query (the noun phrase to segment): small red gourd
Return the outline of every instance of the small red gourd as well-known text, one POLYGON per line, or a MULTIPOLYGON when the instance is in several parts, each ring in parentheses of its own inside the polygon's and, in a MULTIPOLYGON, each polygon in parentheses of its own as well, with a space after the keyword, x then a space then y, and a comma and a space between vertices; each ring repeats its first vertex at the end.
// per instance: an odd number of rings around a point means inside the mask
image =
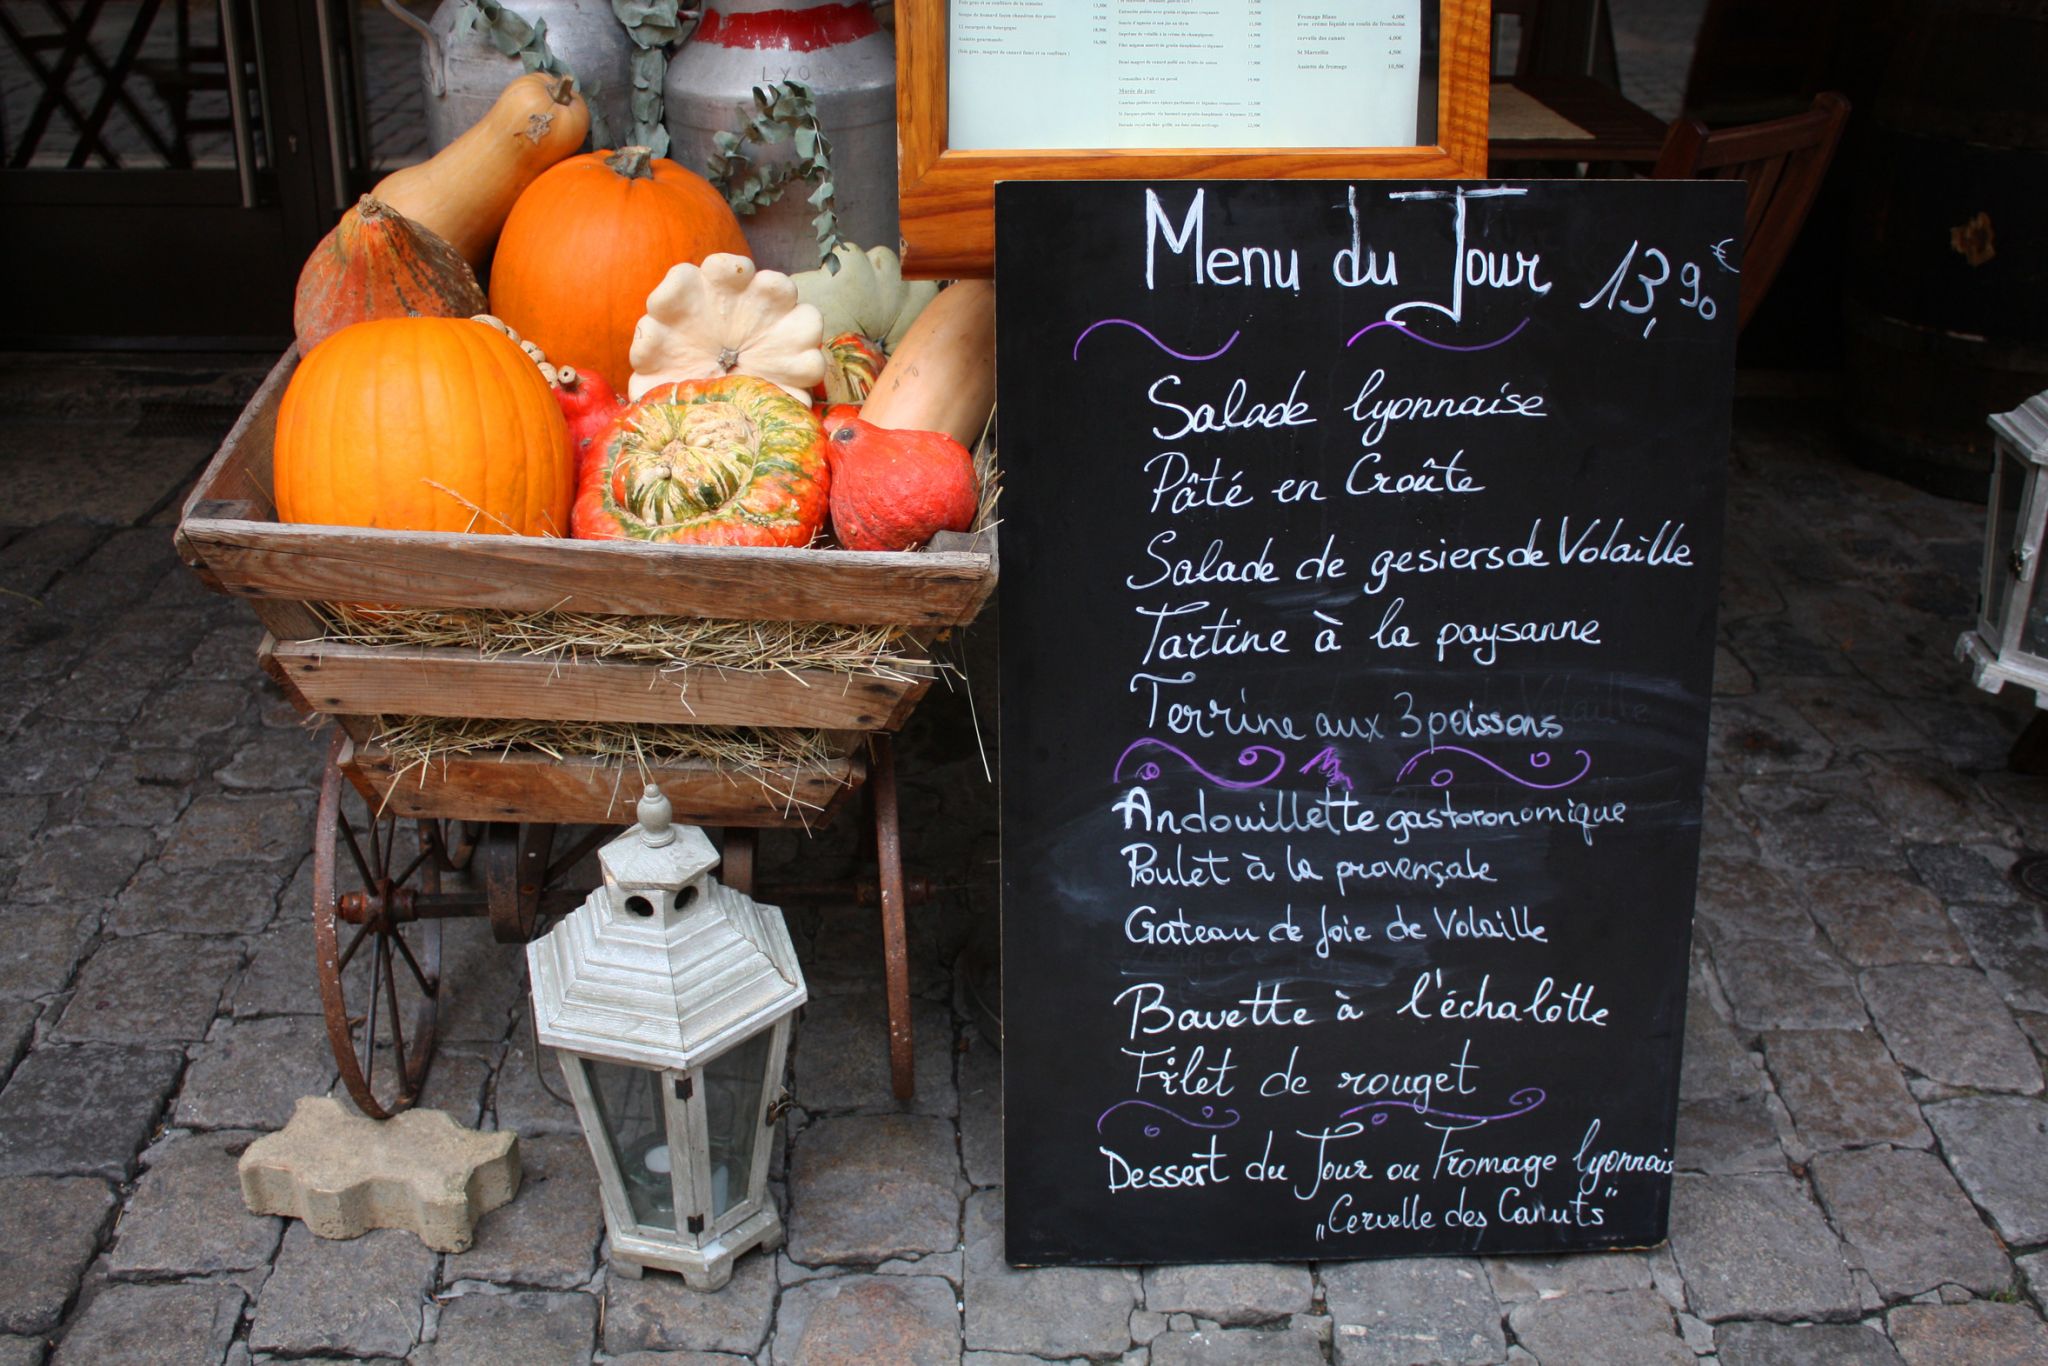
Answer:
POLYGON ((941 530, 970 530, 979 508, 979 493, 972 456, 962 444, 942 432, 883 429, 852 415, 856 410, 839 406, 828 413, 825 452, 830 471, 829 512, 835 536, 847 549, 900 551, 916 548, 941 530))
POLYGON ((576 458, 576 470, 580 480, 595 439, 606 431, 616 419, 625 404, 600 374, 583 372, 565 365, 556 368, 553 391, 567 422, 570 447, 576 458))

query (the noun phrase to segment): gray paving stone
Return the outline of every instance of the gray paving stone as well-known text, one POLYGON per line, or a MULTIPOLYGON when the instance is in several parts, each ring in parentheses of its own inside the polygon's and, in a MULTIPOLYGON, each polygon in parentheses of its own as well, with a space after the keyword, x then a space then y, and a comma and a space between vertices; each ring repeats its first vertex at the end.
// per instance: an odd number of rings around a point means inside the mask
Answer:
POLYGON ((517 1292, 509 1294, 470 1293, 443 1302, 434 1341, 419 1348, 409 1360, 417 1366, 577 1366, 592 1360, 598 1325, 598 1304, 593 1295, 517 1292))
POLYGON ((153 1285, 111 1284, 103 1287, 65 1333, 52 1358, 53 1366, 102 1366, 106 1363, 121 1363, 125 1366, 205 1366, 223 1361, 240 1323, 245 1296, 238 1286, 223 1284, 153 1285))
POLYGON ((1907 841, 1958 844, 2009 842, 2016 835, 2011 825, 1968 776, 1930 760, 1866 757, 1860 762, 1876 807, 1891 829, 1907 841))
POLYGON ((2031 1306, 1981 1301, 1954 1305, 1905 1305, 1892 1310, 1887 1319, 1891 1338, 1906 1366, 2036 1366, 2048 1358, 2048 1326, 2031 1306))
POLYGON ((1931 1154, 1914 1150, 1871 1148, 1818 1156, 1810 1167, 1820 1200, 1849 1249, 1851 1261, 1869 1272, 1888 1301, 1896 1301, 1953 1283, 1987 1296, 2010 1287, 2013 1269, 1999 1245, 1941 1162, 1931 1154))
POLYGON ((1186 1312, 1224 1326, 1271 1323, 1309 1310, 1314 1289, 1307 1267, 1298 1264, 1242 1263, 1210 1264, 1150 1267, 1143 1272, 1145 1308, 1156 1313, 1186 1312))
POLYGON ((604 1231, 598 1183, 588 1148, 578 1139, 548 1136, 521 1139, 520 1154, 523 1177, 517 1198, 482 1217, 476 1226, 474 1244, 466 1251, 446 1258, 444 1278, 448 1281, 471 1279, 548 1289, 573 1289, 587 1284, 595 1269, 598 1245, 604 1231))
POLYGON ((63 794, 91 782, 120 743, 120 730, 117 726, 45 720, 0 742, 0 792, 19 794, 63 794))
POLYGON ((100 930, 100 910, 40 905, 36 907, 13 907, 0 912, 0 997, 7 999, 34 999, 69 987, 73 975, 100 930))
POLYGON ((1692 1366, 1696 1356, 1679 1335, 1670 1306, 1652 1290, 1583 1294, 1516 1304, 1508 1322, 1520 1345, 1542 1362, 1572 1363, 1576 1366, 1692 1366))
POLYGON ((1882 1143, 1924 1148, 1931 1145, 1931 1136, 1894 1060, 1871 1031, 1820 1030, 1770 1033, 1764 1039, 1767 1062, 1800 1138, 1810 1150, 1825 1150, 1882 1143))
POLYGON ((1751 696, 1756 690, 1756 675, 1725 645, 1717 645, 1714 659, 1712 693, 1715 698, 1751 696))
MULTIPOLYGON (((491 1053, 495 1051, 484 1045, 459 1043, 437 1048, 417 1105, 444 1111, 464 1127, 479 1128, 484 1110, 491 1076, 491 1053)), ((390 1053, 380 1049, 378 1067, 381 1072, 390 1053)))
POLYGON ((149 1279, 253 1270, 267 1267, 283 1235, 284 1221, 276 1217, 251 1214, 242 1200, 236 1163, 256 1134, 244 1131, 223 1131, 209 1134, 178 1135, 162 1141, 143 1154, 146 1168, 121 1216, 107 1268, 116 1276, 149 1279))
POLYGON ((640 1351, 724 1352, 751 1355, 765 1346, 774 1316, 777 1289, 773 1257, 757 1251, 737 1260, 730 1283, 715 1293, 701 1294, 687 1290, 679 1278, 651 1270, 636 1281, 614 1273, 606 1278, 602 1320, 603 1350, 612 1355, 640 1351))
POLYGON ((1150 1341, 1149 1366, 1319 1366, 1327 1360, 1323 1335, 1312 1321, 1295 1320, 1282 1324, 1260 1327, 1228 1327, 1200 1324, 1193 1330, 1164 1333, 1150 1341))
POLYGON ((1809 885, 1806 903, 1838 952, 1849 963, 1860 966, 1902 963, 1964 964, 1969 961, 1968 949, 1947 919, 1940 899, 1912 878, 1897 873, 1838 870, 1817 875, 1809 885))
POLYGON ((44 1366, 46 1345, 43 1339, 5 1335, 0 1335, 0 1366, 44 1366))
POLYGON ((1728 771, 1750 777, 1826 769, 1834 756, 1833 745, 1788 702, 1772 695, 1716 701, 1710 713, 1709 761, 1728 771))
POLYGON ((140 827, 153 829, 171 824, 192 798, 192 779, 166 780, 166 768, 183 769, 183 764, 167 764, 164 751, 112 755, 91 784, 57 799, 52 805, 52 824, 74 824, 91 828, 116 827, 140 827))
POLYGON ((2009 1005, 2018 1010, 2048 1013, 2048 926, 2038 905, 2011 905, 1965 904, 1951 907, 1950 914, 1974 958, 2009 1005))
POLYGON ((999 1184, 1002 1179, 1002 1076, 1000 1052, 970 1030, 968 1044, 958 1057, 957 1080, 960 1096, 959 1120, 961 1153, 967 1178, 976 1188, 999 1184))
POLYGON ((1715 1334, 1720 1366, 1900 1366, 1899 1354, 1880 1330, 1861 1324, 1823 1324, 1789 1325, 1771 1323, 1743 1322, 1721 1324, 1715 1334))
POLYGON ((882 1360, 909 1366, 951 1366, 959 1360, 962 1328, 955 1288, 944 1280, 928 1277, 851 1275, 810 1280, 785 1292, 778 1310, 772 1354, 774 1366, 861 1366, 882 1360))
POLYGON ((1942 1155, 1972 1201, 1983 1210, 2006 1243, 2024 1247, 2048 1241, 2048 1202, 2041 1197, 2048 1188, 2048 1102, 2014 1097, 1973 1097, 1947 1101, 1926 1107, 1925 1113, 1940 1142, 1942 1155))
POLYGON ((793 1054, 793 1094, 796 1102, 814 1113, 889 1110, 944 1116, 957 1114, 958 1099, 953 1076, 953 1028, 950 1008, 929 1001, 912 1002, 916 1090, 909 1102, 898 1102, 891 1092, 886 1001, 881 992, 865 991, 812 997, 803 1009, 793 1054))
POLYGON ((1399 1259, 1324 1264, 1321 1270, 1327 1308, 1333 1320, 1335 1361, 1341 1366, 1403 1366, 1420 1361, 1492 1364, 1507 1355, 1501 1310, 1482 1266, 1466 1259, 1399 1259))
POLYGON ((201 1129, 242 1128, 268 1130, 283 1129, 300 1097, 325 1095, 334 1082, 336 1070, 323 1022, 312 1017, 295 1016, 241 1021, 225 1018, 216 1021, 203 1044, 195 1051, 173 1111, 176 1124, 201 1129))
POLYGON ((1891 1052, 1907 1068, 1944 1085, 2032 1094, 2042 1090, 2041 1065, 1985 974, 1971 968, 1924 965, 1902 965, 1868 969, 1861 976, 1862 991, 1878 1028, 1891 1052))
POLYGON ((162 931, 206 935, 254 934, 264 929, 277 915, 280 895, 288 882, 289 870, 279 865, 169 865, 145 864, 114 901, 104 924, 109 934, 134 935, 162 931))
POLYGON ((49 799, 44 796, 0 796, 0 848, 18 851, 27 848, 46 818, 50 805, 49 799))
POLYGON ((546 1070, 545 1088, 535 1066, 532 1039, 522 1011, 495 1075, 492 1097, 496 1127, 526 1135, 555 1134, 580 1138, 582 1132, 572 1105, 551 1095, 546 1087, 566 1098, 567 1087, 552 1049, 542 1049, 539 1066, 546 1070))
POLYGON ((1129 1319, 1139 1300, 1139 1275, 1115 1268, 1056 1267, 1019 1270, 1006 1263, 1000 1191, 982 1191, 968 1198, 966 1213, 965 1345, 969 1350, 1026 1353, 1046 1358, 1117 1356, 1129 1345, 1129 1319))
POLYGON ((2009 904, 2020 899, 2020 894, 2007 878, 2003 866, 1992 862, 1980 848, 1936 844, 1908 843, 1905 851, 1912 868, 1935 894, 1947 903, 1968 902, 1992 904, 2009 904))
POLYGON ((162 1046, 205 1038, 229 979, 242 966, 240 945, 200 937, 163 935, 105 940, 79 973, 72 999, 58 1020, 53 1036, 65 1042, 122 1042, 162 1046))
POLYGON ((1805 897, 1797 893, 1788 877, 1750 858, 1707 857, 1702 860, 1696 896, 1696 914, 1703 930, 1715 944, 1759 939, 1803 944, 1815 938, 1815 925, 1805 909, 1805 897))
POLYGON ((1509 1304, 1593 1293, 1653 1288, 1653 1276, 1648 1253, 1619 1251, 1551 1256, 1497 1256, 1483 1259, 1496 1299, 1509 1304))
POLYGON ((307 849, 312 826, 312 805, 302 796, 277 794, 263 795, 210 794, 197 798, 187 807, 170 834, 159 857, 167 864, 209 865, 222 862, 285 862, 295 865, 307 849))
POLYGON ((1671 1248, 1685 1281, 1690 1311, 1711 1323, 1733 1318, 1760 1318, 1782 1321, 1843 1318, 1855 1315, 1860 1305, 1839 1243, 1802 1183, 1787 1175, 1694 1176, 1682 1173, 1675 1176, 1670 1227, 1671 1248))
POLYGON ((1767 857, 1790 868, 1816 870, 1835 868, 1897 868, 1905 866, 1894 835, 1866 800, 1849 792, 1835 791, 1817 784, 1758 780, 1742 785, 1741 802, 1758 820, 1757 843, 1767 857))
POLYGON ((130 662, 112 654, 97 654, 86 657, 56 685, 41 709, 41 715, 72 722, 112 724, 128 729, 158 680, 139 673, 130 662))
POLYGON ((317 1239, 303 1223, 288 1227, 272 1273, 259 1290, 248 1340, 253 1350, 300 1356, 322 1353, 342 1355, 404 1357, 418 1341, 426 1297, 431 1288, 438 1257, 411 1233, 393 1229, 377 1230, 347 1242, 317 1239))
POLYGON ((2019 1257, 2015 1260, 2027 1289, 2038 1305, 2048 1298, 2048 1250, 2019 1257))
POLYGON ((527 1001, 523 953, 496 941, 483 917, 443 921, 442 960, 442 991, 437 1036, 449 1042, 497 1043, 506 1038, 516 1011, 527 1001))
POLYGON ((1674 1158, 1680 1170, 1719 1173, 1783 1171, 1787 1160, 1778 1138, 1768 1097, 1761 1093, 1744 1096, 1682 1102, 1679 1110, 1674 1158))
POLYGON ((117 1202, 107 1184, 95 1178, 0 1177, 0 1226, 13 1234, 0 1242, 0 1332, 15 1334, 45 1334, 57 1325, 94 1253, 117 1202))
POLYGON ((1763 1088, 1763 1076, 1756 1056, 1742 1046, 1727 1023, 1719 1016, 1705 992, 1695 985, 1688 993, 1680 1088, 1681 1099, 1708 1099, 1756 1093, 1763 1088))
POLYGON ((5 1080, 30 1046, 42 1008, 36 1002, 0 1000, 0 1085, 4 1085, 5 1080))
POLYGON ((29 850, 11 893, 15 901, 74 903, 99 901, 115 895, 130 880, 154 846, 154 837, 146 830, 123 827, 93 827, 70 825, 44 831, 29 850))
POLYGON ((1886 752, 1928 748, 1927 738, 1907 722, 1906 708, 1866 687, 1857 687, 1841 679, 1797 683, 1773 689, 1839 753, 1886 752))
POLYGON ((151 696, 127 731, 128 743, 141 747, 195 747, 200 739, 234 728, 249 708, 251 695, 246 682, 195 680, 175 684, 151 696))
POLYGON ((227 1004, 230 1012, 237 1017, 289 1014, 321 1015, 321 1010, 311 918, 304 906, 292 902, 267 930, 242 942, 249 957, 230 990, 227 1004))
POLYGON ((182 1053, 121 1045, 58 1046, 47 1043, 32 1050, 0 1093, 0 1175, 102 1175, 121 1180, 128 1175, 185 1063, 182 1053))
POLYGON ((789 1255, 804 1264, 872 1263, 895 1257, 947 1250, 959 1245, 961 1181, 953 1123, 934 1117, 907 1115, 833 1117, 818 1120, 796 1137, 790 1180, 789 1255))
POLYGON ((237 734, 245 740, 227 763, 214 772, 222 786, 231 791, 288 791, 309 789, 318 782, 322 760, 322 744, 316 735, 298 728, 280 729, 265 726, 250 734, 246 727, 237 734))
POLYGON ((1753 940, 1716 947, 1714 962, 1738 1027, 1745 1030, 1858 1028, 1866 1022, 1865 1007, 1850 973, 1817 944, 1802 945, 1753 940))

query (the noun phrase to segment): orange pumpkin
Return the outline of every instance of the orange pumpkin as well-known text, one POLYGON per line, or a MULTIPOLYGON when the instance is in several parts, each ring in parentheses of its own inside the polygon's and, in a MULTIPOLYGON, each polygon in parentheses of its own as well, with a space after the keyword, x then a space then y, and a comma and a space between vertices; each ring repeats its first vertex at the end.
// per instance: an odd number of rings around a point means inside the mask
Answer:
POLYGON ((654 158, 644 146, 574 156, 546 170, 519 197, 501 236, 490 274, 491 311, 536 344, 554 361, 602 376, 617 392, 625 392, 633 370, 628 355, 635 325, 646 311, 646 299, 672 266, 722 252, 745 255, 750 252, 735 214, 709 182, 666 158, 654 158))
POLYGON ((533 362, 505 335, 470 319, 419 317, 367 321, 341 329, 306 355, 291 379, 279 409, 273 460, 275 500, 281 521, 423 531, 560 536, 567 534, 574 471, 562 410, 533 362))

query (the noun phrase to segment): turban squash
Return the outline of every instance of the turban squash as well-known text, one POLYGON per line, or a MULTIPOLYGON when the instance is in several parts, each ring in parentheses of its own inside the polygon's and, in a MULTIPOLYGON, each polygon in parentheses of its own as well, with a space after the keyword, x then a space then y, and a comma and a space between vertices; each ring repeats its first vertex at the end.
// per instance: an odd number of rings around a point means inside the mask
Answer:
POLYGON ((625 410, 593 444, 581 472, 573 516, 574 535, 591 539, 626 539, 682 544, 797 547, 809 544, 825 520, 828 486, 822 427, 808 404, 765 379, 738 374, 658 385, 625 410))
POLYGON ((295 372, 280 405, 273 455, 274 493, 282 521, 421 531, 563 535, 567 530, 572 488, 572 459, 563 412, 534 363, 507 336, 471 319, 416 317, 366 321, 344 328, 313 348, 295 372))

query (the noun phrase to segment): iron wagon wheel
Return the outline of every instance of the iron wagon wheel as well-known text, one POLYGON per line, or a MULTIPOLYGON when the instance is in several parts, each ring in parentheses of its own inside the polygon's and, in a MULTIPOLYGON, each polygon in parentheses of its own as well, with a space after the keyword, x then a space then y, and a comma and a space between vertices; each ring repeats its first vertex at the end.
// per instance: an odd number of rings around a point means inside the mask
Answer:
POLYGON ((462 871, 474 846, 473 828, 434 819, 411 823, 370 809, 347 782, 337 761, 342 738, 337 736, 323 771, 314 833, 313 908, 316 965, 329 1043, 344 1086, 362 1113, 383 1120, 410 1107, 418 1097, 432 1059, 441 990, 441 917, 484 913, 481 895, 442 896, 442 874, 462 871))

